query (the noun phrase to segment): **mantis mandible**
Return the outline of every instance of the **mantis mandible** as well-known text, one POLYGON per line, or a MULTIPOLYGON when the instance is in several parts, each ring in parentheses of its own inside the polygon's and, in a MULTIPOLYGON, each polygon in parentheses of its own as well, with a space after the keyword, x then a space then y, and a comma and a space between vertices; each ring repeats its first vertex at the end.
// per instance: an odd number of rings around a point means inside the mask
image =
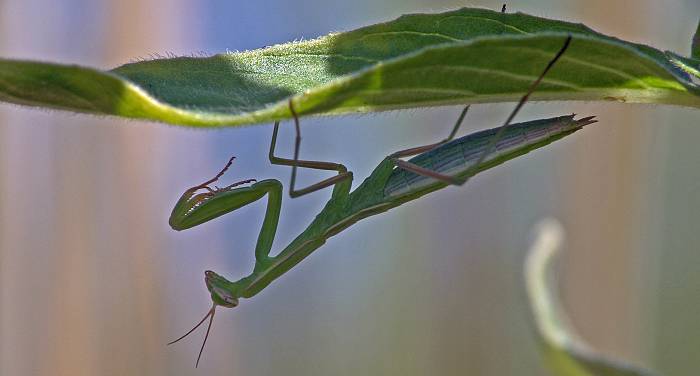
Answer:
POLYGON ((184 338, 209 319, 208 328, 197 359, 198 364, 209 334, 217 306, 236 307, 240 298, 251 298, 325 243, 327 239, 346 229, 359 220, 381 213, 449 185, 462 185, 478 173, 564 137, 596 121, 593 116, 576 119, 570 115, 532 121, 511 125, 512 120, 542 79, 572 42, 569 35, 562 47, 531 86, 501 127, 482 131, 459 138, 453 139, 466 114, 468 105, 461 113, 449 137, 440 142, 396 152, 384 158, 363 183, 351 192, 352 174, 342 164, 299 160, 300 131, 298 117, 290 100, 290 106, 297 132, 294 159, 279 158, 274 155, 279 123, 275 123, 269 153, 271 163, 292 166, 289 194, 294 197, 333 185, 331 197, 325 206, 305 230, 275 257, 270 256, 280 214, 283 191, 282 185, 278 180, 265 179, 243 187, 254 180, 244 180, 223 188, 211 187, 231 165, 233 159, 212 179, 186 190, 173 209, 169 222, 172 228, 179 231, 204 223, 267 196, 267 207, 255 249, 255 265, 252 274, 232 282, 212 271, 205 271, 205 282, 214 303, 204 318, 187 333, 169 344, 175 343, 184 338), (294 187, 297 167, 336 171, 337 175, 297 191, 294 187), (417 155, 406 162, 399 158, 417 155))

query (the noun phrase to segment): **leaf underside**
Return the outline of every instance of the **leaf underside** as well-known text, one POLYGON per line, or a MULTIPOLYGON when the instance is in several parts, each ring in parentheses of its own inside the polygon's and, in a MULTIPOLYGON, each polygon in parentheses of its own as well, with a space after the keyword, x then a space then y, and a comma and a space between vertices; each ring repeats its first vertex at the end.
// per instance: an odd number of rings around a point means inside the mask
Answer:
MULTIPOLYGON (((532 100, 604 100, 635 103, 653 103, 700 107, 700 89, 696 83, 699 61, 602 35, 582 25, 521 14, 506 14, 484 9, 465 8, 445 13, 405 15, 393 21, 307 41, 289 43, 252 51, 221 54, 208 57, 182 57, 136 62, 108 71, 69 65, 0 59, 0 100, 19 104, 158 121, 182 125, 215 127, 258 123, 291 118, 288 103, 291 98, 300 115, 365 112, 440 105, 516 101, 558 50, 569 33, 574 37, 571 47, 548 75, 533 96, 532 100)), ((696 33, 692 56, 698 55, 696 33)))

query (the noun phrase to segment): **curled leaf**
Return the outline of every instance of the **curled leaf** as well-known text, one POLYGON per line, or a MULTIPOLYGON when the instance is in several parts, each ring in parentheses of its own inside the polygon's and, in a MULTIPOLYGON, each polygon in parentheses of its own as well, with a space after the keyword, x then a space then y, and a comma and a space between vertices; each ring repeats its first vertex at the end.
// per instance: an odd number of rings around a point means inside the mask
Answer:
POLYGON ((536 238, 528 252, 525 265, 525 279, 528 296, 538 335, 542 344, 548 365, 559 375, 594 376, 659 376, 652 371, 637 367, 619 360, 608 358, 594 350, 579 337, 573 329, 557 298, 556 288, 552 282, 553 278, 553 264, 563 241, 564 233, 560 224, 554 220, 548 219, 541 222, 536 228, 536 238))

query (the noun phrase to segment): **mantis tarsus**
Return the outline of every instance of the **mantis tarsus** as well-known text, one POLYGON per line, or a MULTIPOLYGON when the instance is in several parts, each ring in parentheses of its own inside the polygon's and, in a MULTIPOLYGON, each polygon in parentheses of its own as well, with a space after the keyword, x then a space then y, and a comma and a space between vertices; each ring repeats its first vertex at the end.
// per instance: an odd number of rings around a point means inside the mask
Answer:
POLYGON ((206 222, 267 196, 267 207, 255 250, 255 266, 251 274, 233 283, 211 271, 205 271, 205 282, 214 304, 205 317, 193 328, 184 335, 171 343, 175 343, 188 335, 209 318, 209 326, 197 359, 197 365, 205 345, 217 306, 236 307, 240 298, 249 298, 253 296, 325 243, 327 239, 339 233, 361 219, 378 214, 451 184, 461 185, 478 173, 557 140, 595 122, 592 116, 576 120, 570 115, 515 124, 510 123, 544 76, 565 51, 571 41, 571 37, 567 37, 562 47, 535 81, 500 128, 490 129, 452 140, 466 113, 468 106, 463 110, 449 137, 441 142, 396 152, 384 158, 365 181, 351 193, 352 174, 342 164, 299 160, 299 121, 290 100, 290 106, 297 132, 294 159, 283 159, 274 155, 279 122, 275 123, 269 154, 271 163, 293 166, 289 193, 293 197, 333 185, 331 197, 325 206, 305 230, 275 257, 270 256, 280 214, 283 188, 279 180, 267 179, 240 188, 251 180, 242 181, 223 188, 209 187, 230 167, 231 161, 213 178, 186 191, 175 205, 170 218, 170 225, 176 230, 183 230, 206 222), (299 190, 294 188, 297 167, 304 167, 337 171, 333 177, 299 190), (407 162, 399 158, 416 155, 407 162))

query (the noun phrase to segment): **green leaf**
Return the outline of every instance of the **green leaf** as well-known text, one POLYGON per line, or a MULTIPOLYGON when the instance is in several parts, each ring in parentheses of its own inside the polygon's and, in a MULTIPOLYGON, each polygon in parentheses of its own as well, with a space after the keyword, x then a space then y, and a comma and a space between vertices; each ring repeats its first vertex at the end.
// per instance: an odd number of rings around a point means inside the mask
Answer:
POLYGON ((139 62, 125 65, 108 72, 75 66, 0 59, 0 100, 20 104, 153 120, 192 126, 218 126, 267 122, 291 117, 287 102, 292 99, 299 114, 335 114, 454 104, 514 101, 518 99, 560 47, 568 34, 575 36, 571 46, 533 95, 534 100, 607 100, 625 102, 673 104, 700 108, 700 89, 692 80, 692 74, 672 63, 664 53, 651 47, 625 42, 599 34, 582 25, 540 18, 523 14, 505 14, 488 10, 466 8, 446 13, 405 15, 393 21, 309 41, 288 43, 254 51, 221 54, 203 58, 183 57, 139 62))
POLYGON ((559 302, 553 283, 553 264, 563 242, 564 234, 560 224, 551 218, 540 223, 537 229, 536 238, 527 255, 525 266, 525 281, 530 304, 535 321, 537 332, 543 348, 546 362, 558 375, 587 376, 654 376, 659 374, 652 371, 637 367, 619 360, 606 357, 597 352, 581 339, 572 328, 559 302))

